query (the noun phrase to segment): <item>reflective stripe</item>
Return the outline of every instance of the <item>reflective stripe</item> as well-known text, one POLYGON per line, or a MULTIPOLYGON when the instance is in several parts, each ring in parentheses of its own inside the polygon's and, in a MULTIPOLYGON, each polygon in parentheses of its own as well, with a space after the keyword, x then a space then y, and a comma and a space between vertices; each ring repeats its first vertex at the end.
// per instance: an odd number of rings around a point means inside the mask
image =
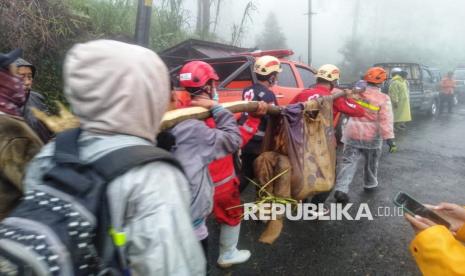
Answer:
POLYGON ((378 106, 372 105, 366 102, 360 100, 356 100, 357 103, 361 106, 365 108, 369 109, 373 111, 379 111, 380 109, 380 107, 378 106))
POLYGON ((220 186, 229 182, 233 179, 236 178, 236 174, 234 172, 233 174, 220 181, 214 183, 215 188, 216 186, 220 186))

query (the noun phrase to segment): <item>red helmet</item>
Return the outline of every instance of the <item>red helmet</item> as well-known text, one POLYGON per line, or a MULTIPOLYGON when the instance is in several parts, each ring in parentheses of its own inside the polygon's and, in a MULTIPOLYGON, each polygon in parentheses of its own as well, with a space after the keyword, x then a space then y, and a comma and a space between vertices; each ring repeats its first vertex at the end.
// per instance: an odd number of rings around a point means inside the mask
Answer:
POLYGON ((203 87, 211 80, 219 81, 219 78, 212 66, 205 62, 201 61, 191 61, 183 66, 179 73, 180 86, 185 87, 203 87))

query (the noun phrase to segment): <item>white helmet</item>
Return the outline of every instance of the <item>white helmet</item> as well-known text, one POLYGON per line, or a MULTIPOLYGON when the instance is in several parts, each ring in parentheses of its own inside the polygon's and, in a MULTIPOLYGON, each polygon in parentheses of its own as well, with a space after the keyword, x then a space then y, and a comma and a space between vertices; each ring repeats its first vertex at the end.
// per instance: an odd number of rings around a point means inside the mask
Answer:
POLYGON ((328 64, 321 66, 318 70, 317 75, 316 73, 316 78, 320 78, 331 82, 339 80, 340 76, 340 72, 339 68, 334 65, 330 64, 328 64))
POLYGON ((402 68, 396 67, 392 69, 391 70, 391 77, 395 75, 396 74, 400 74, 403 70, 402 68))
POLYGON ((270 74, 275 72, 278 73, 282 72, 281 63, 278 58, 277 58, 273 56, 262 56, 256 60, 254 67, 254 72, 259 75, 266 76, 270 75, 270 74))

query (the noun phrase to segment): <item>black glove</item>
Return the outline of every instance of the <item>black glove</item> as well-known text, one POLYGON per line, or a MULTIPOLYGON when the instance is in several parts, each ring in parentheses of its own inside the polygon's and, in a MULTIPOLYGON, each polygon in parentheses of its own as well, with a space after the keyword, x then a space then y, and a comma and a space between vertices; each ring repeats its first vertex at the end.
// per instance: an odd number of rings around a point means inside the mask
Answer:
POLYGON ((388 138, 387 143, 389 147, 389 151, 390 153, 394 153, 397 152, 397 146, 394 139, 389 139, 388 138))

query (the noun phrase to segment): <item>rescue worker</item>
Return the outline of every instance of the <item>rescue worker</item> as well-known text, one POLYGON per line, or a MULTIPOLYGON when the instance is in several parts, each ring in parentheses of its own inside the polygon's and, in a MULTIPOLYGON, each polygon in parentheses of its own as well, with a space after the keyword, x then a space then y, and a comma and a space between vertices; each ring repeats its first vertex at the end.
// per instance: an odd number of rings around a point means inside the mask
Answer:
MULTIPOLYGON (((340 69, 334 65, 328 64, 320 67, 317 72, 316 77, 316 84, 314 88, 307 89, 296 95, 294 99, 289 104, 304 102, 324 96, 329 96, 335 87, 340 77, 340 69)), ((340 97, 333 101, 333 112, 335 118, 337 113, 341 112, 351 117, 361 117, 365 115, 365 110, 352 99, 345 97, 340 97)), ((312 198, 311 203, 317 204, 325 202, 330 193, 331 192, 325 192, 317 195, 312 198)))
POLYGON ((406 214, 406 218, 411 224, 416 233, 416 236, 410 245, 410 250, 420 270, 425 276, 442 275, 465 275, 465 247, 463 243, 465 242, 465 208, 456 204, 446 203, 442 203, 436 206, 428 206, 435 212, 452 224, 449 230, 444 226, 436 224, 430 220, 419 216, 413 216, 406 214))
MULTIPOLYGON (((240 206, 239 180, 235 171, 234 160, 235 155, 228 155, 212 162, 209 166, 209 171, 215 186, 214 201, 213 211, 217 222, 221 224, 220 233, 220 252, 218 260, 218 265, 224 268, 247 261, 251 255, 248 250, 237 250, 237 246, 240 230, 240 226, 243 210, 240 206)), ((267 108, 267 104, 263 102, 259 102, 259 107, 257 111, 250 116, 243 126, 239 127, 242 139, 242 145, 248 142, 256 132, 260 123, 260 117, 266 114, 267 108)), ((164 131, 158 134, 157 141, 157 146, 165 149, 171 151, 176 144, 176 138, 168 131, 164 131)), ((169 110, 175 110, 179 104, 173 82, 171 86, 172 92, 169 110)), ((204 122, 211 128, 217 127, 214 119, 210 118, 204 122)))
POLYGON ((33 114, 31 110, 33 107, 45 113, 49 113, 47 106, 45 103, 45 99, 43 95, 37 92, 32 90, 33 83, 36 75, 36 67, 27 61, 21 58, 18 58, 15 63, 17 67, 17 74, 22 78, 24 90, 26 94, 26 101, 25 105, 23 109, 23 115, 25 120, 32 129, 34 130, 44 143, 48 142, 51 139, 52 135, 51 131, 36 118, 33 114))
MULTIPOLYGON (((254 72, 256 75, 258 82, 243 90, 242 99, 248 101, 262 101, 272 105, 278 105, 276 97, 271 89, 271 87, 275 85, 278 79, 278 74, 282 72, 281 63, 278 58, 271 56, 262 56, 255 61, 254 68, 254 72)), ((241 193, 247 186, 250 180, 255 178, 254 174, 253 165, 254 162, 261 152, 261 146, 264 137, 268 119, 266 115, 262 120, 257 132, 251 140, 243 147, 241 156, 242 166, 240 189, 241 193)), ((239 123, 244 122, 248 115, 244 113, 239 123)))
POLYGON ((412 121, 412 116, 410 110, 410 95, 407 78, 408 72, 400 68, 394 68, 391 70, 392 78, 389 87, 388 94, 391 99, 392 107, 394 115, 394 128, 397 130, 405 130, 406 126, 405 123, 412 121))
POLYGON ((404 130, 406 127, 405 123, 412 120, 410 107, 408 82, 407 80, 408 72, 400 68, 393 68, 391 72, 392 76, 391 81, 389 85, 388 93, 390 97, 393 109, 394 119, 394 125, 396 130, 404 130))
POLYGON ((214 69, 207 63, 200 61, 192 61, 183 66, 179 74, 179 85, 188 91, 192 99, 186 106, 199 106, 210 110, 212 114, 215 128, 211 128, 202 121, 193 119, 186 120, 178 124, 170 130, 176 141, 172 151, 175 156, 181 163, 190 182, 191 198, 191 215, 196 235, 201 242, 206 256, 208 257, 208 230, 206 224, 206 219, 213 209, 214 185, 207 166, 214 160, 228 156, 238 151, 242 141, 236 120, 232 113, 222 107, 213 99, 217 97, 215 83, 219 78, 214 69))
POLYGON ((388 95, 384 94, 379 89, 387 77, 386 71, 382 68, 378 67, 373 67, 366 72, 364 79, 368 84, 366 91, 358 94, 360 100, 356 101, 367 111, 363 117, 354 117, 350 118, 344 128, 342 140, 344 144, 342 161, 338 164, 336 182, 335 192, 334 196, 337 202, 346 203, 350 200, 348 196, 349 187, 357 170, 358 163, 364 158, 364 187, 365 191, 370 191, 374 189, 378 186, 377 172, 378 166, 382 151, 382 144, 383 140, 387 140, 391 152, 396 152, 396 146, 394 140, 393 121, 392 106, 388 95))
MULTIPOLYGON (((340 72, 339 68, 334 65, 328 64, 320 67, 316 75, 316 85, 312 88, 307 89, 296 95, 289 103, 292 104, 301 102, 305 102, 309 100, 318 98, 324 96, 329 96, 337 84, 340 77, 340 72)), ((333 113, 336 118, 336 114, 340 112, 352 117, 360 117, 365 114, 365 110, 354 101, 353 99, 345 97, 341 97, 334 100, 333 105, 333 113)))
MULTIPOLYGON (((214 161, 209 165, 209 171, 215 186, 214 203, 213 211, 217 222, 221 225, 219 241, 219 256, 217 262, 220 267, 226 268, 236 264, 244 263, 250 258, 251 254, 249 250, 238 250, 237 248, 243 211, 241 204, 239 186, 240 183, 235 170, 234 161, 235 155, 230 154, 225 157, 214 161)), ((248 118, 243 125, 239 127, 242 139, 242 146, 248 143, 256 133, 261 122, 260 118, 266 114, 267 108, 267 103, 260 102, 257 112, 249 114, 248 118)), ((214 120, 210 118, 205 121, 208 127, 215 128, 216 124, 214 120)))
POLYGON ((450 72, 448 72, 447 76, 442 79, 441 84, 440 105, 439 113, 442 114, 444 110, 444 106, 447 102, 448 109, 448 112, 451 113, 453 108, 455 94, 454 96, 454 91, 456 87, 456 83, 454 77, 453 79, 454 74, 451 70, 450 72))

